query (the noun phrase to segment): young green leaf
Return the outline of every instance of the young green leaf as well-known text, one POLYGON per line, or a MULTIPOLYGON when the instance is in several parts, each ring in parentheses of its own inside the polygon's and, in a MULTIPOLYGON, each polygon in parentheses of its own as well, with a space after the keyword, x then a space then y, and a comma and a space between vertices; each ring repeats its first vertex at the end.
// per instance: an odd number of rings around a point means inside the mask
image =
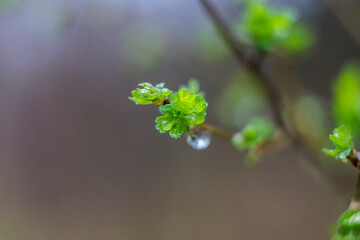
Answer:
POLYGON ((158 105, 162 104, 165 99, 166 99, 168 95, 170 95, 172 91, 164 87, 164 83, 157 84, 156 87, 149 83, 145 82, 138 85, 143 88, 142 89, 136 88, 138 89, 131 91, 132 97, 128 98, 138 104, 143 105, 153 104, 158 105))
POLYGON ((171 97, 171 103, 164 105, 160 107, 160 111, 164 114, 164 116, 158 117, 155 121, 156 125, 156 129, 161 133, 169 132, 170 136, 174 138, 178 138, 184 133, 189 131, 190 127, 198 125, 204 122, 206 114, 206 109, 208 105, 203 96, 189 92, 187 89, 182 89, 171 97))
POLYGON ((244 33, 246 33, 250 40, 259 50, 264 51, 270 51, 277 45, 279 41, 287 37, 290 33, 297 19, 297 17, 294 11, 287 9, 276 9, 271 6, 264 1, 260 0, 247 1, 247 2, 245 11, 243 15, 241 28, 244 33))
POLYGON ((232 140, 233 145, 239 149, 242 150, 247 149, 251 149, 259 146, 273 137, 275 128, 274 127, 271 123, 264 119, 260 118, 256 118, 249 122, 242 131, 235 134, 232 140))
POLYGON ((335 145, 335 149, 323 149, 323 151, 326 155, 340 159, 344 161, 346 161, 346 159, 349 155, 350 154, 352 149, 353 149, 353 142, 350 128, 347 126, 341 125, 343 126, 337 127, 339 128, 334 129, 333 134, 329 134, 329 138, 334 145, 335 145))
POLYGON ((333 240, 356 240, 360 239, 360 211, 356 210, 349 209, 344 212, 340 217, 337 222, 337 231, 336 235, 331 239, 333 240))
POLYGON ((186 89, 191 93, 196 94, 200 94, 202 96, 206 95, 203 93, 205 92, 200 91, 200 85, 197 79, 193 78, 191 78, 188 82, 187 86, 183 85, 180 86, 180 90, 182 89, 186 89))
POLYGON ((360 137, 360 65, 355 63, 345 65, 343 68, 333 86, 333 91, 334 99, 332 111, 335 120, 338 125, 342 124, 350 126, 352 130, 355 137, 360 137))

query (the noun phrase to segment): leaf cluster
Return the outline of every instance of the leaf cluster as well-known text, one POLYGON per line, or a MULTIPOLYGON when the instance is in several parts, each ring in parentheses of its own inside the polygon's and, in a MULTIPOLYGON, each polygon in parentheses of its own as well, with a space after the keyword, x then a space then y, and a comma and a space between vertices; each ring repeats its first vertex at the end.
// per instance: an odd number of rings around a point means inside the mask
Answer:
POLYGON ((274 50, 275 47, 279 47, 287 53, 294 55, 298 55, 306 51, 310 47, 312 46, 315 40, 314 36, 305 25, 297 24, 298 18, 297 14, 293 9, 285 8, 277 8, 270 5, 264 0, 246 0, 246 7, 241 22, 240 28, 242 32, 246 34, 246 36, 252 45, 253 45, 259 50, 263 52, 268 52, 274 50))
POLYGON ((247 1, 246 9, 243 15, 242 24, 243 22, 242 29, 250 38, 253 43, 259 50, 266 51, 272 50, 273 47, 277 44, 279 40, 286 38, 289 34, 294 24, 297 19, 296 14, 292 10, 286 9, 278 9, 274 8, 268 4, 264 1, 260 0, 254 0, 252 1, 247 1))
POLYGON ((247 149, 251 149, 259 146, 272 138, 274 134, 275 127, 268 121, 264 119, 260 118, 256 118, 252 120, 244 127, 242 131, 235 134, 232 140, 233 145, 239 149, 242 150, 247 149))
POLYGON ((333 134, 330 134, 329 137, 330 141, 335 145, 335 149, 323 149, 323 151, 326 155, 340 159, 344 161, 346 161, 346 159, 349 155, 350 154, 352 149, 353 149, 353 141, 351 133, 351 129, 347 126, 341 125, 343 126, 337 127, 339 128, 334 129, 333 134))
POLYGON ((174 138, 178 138, 184 133, 188 132, 191 126, 195 126, 200 124, 204 122, 206 114, 206 109, 208 105, 203 96, 190 92, 186 89, 180 89, 175 95, 171 96, 171 100, 170 104, 167 104, 160 107, 160 111, 165 115, 159 117, 155 120, 156 124, 156 129, 160 131, 160 133, 164 133, 169 131, 170 136, 174 138))
POLYGON ((345 211, 340 217, 337 222, 337 231, 336 235, 331 239, 334 240, 356 240, 360 239, 360 211, 350 209, 346 211, 345 211))
POLYGON ((181 85, 179 90, 183 89, 187 89, 190 93, 192 93, 196 95, 196 94, 200 94, 201 96, 205 96, 204 92, 200 91, 200 85, 197 79, 193 78, 191 78, 188 82, 188 84, 186 85, 181 85))
POLYGON ((143 105, 153 104, 158 105, 162 104, 165 99, 172 93, 172 91, 164 87, 164 83, 157 84, 156 87, 149 83, 145 82, 138 85, 139 86, 143 88, 138 88, 136 90, 131 91, 132 97, 128 98, 138 104, 143 105))

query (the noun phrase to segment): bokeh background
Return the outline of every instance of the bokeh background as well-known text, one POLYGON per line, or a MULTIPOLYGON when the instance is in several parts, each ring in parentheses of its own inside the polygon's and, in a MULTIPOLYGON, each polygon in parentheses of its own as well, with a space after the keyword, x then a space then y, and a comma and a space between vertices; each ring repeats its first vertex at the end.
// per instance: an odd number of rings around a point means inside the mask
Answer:
MULTIPOLYGON (((127 98, 139 82, 147 81, 152 83, 165 82, 170 89, 176 89, 193 77, 198 79, 209 103, 207 122, 232 131, 238 130, 249 115, 240 108, 228 108, 229 89, 242 89, 236 82, 244 72, 223 45, 198 0, 0 0, 0 239, 5 240, 68 240, 95 239, 148 240, 282 239, 287 240, 328 239, 334 221, 346 207, 353 187, 355 175, 350 166, 340 166, 342 174, 337 180, 343 189, 339 192, 316 180, 301 163, 301 156, 293 149, 266 156, 257 166, 249 167, 244 162, 244 155, 224 140, 213 137, 209 149, 197 152, 187 145, 184 138, 175 140, 164 134, 159 134, 154 128, 154 120, 158 113, 157 107, 133 105, 127 98)), ((331 96, 331 84, 343 63, 360 55, 360 48, 321 0, 276 0, 273 4, 297 8, 303 22, 307 23, 316 31, 317 40, 310 52, 295 63, 308 93, 322 98, 326 118, 331 126, 329 107, 331 96)), ((242 8, 232 0, 213 0, 230 23, 237 22, 242 8)), ((343 9, 348 17, 358 17, 360 7, 357 1, 343 1, 348 4, 343 9)), ((271 117, 269 109, 265 108, 262 113, 271 117)), ((271 60, 268 68, 271 73, 271 60)))

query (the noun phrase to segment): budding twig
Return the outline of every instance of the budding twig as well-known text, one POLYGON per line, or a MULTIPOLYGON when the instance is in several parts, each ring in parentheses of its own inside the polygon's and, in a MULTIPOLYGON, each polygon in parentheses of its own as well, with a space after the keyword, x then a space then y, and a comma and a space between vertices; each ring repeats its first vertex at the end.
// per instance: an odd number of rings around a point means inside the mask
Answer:
POLYGON ((230 143, 234 135, 234 133, 230 132, 214 126, 204 123, 202 123, 199 127, 208 131, 220 137, 230 141, 230 143))
POLYGON ((239 43, 237 39, 212 3, 207 0, 199 0, 208 14, 212 19, 219 32, 235 56, 239 63, 245 66, 248 70, 256 75, 261 80, 263 84, 266 89, 270 105, 273 111, 275 120, 278 125, 284 129, 284 131, 288 133, 286 128, 285 128, 282 116, 282 105, 280 101, 281 97, 279 92, 272 83, 270 78, 264 73, 261 67, 263 60, 263 53, 255 52, 251 51, 247 48, 239 43))
MULTIPOLYGON (((267 73, 262 69, 264 53, 260 52, 251 52, 238 42, 235 36, 214 6, 209 0, 199 0, 219 31, 219 32, 232 51, 239 63, 245 66, 248 70, 256 75, 261 81, 268 95, 269 103, 274 115, 275 121, 277 124, 289 138, 293 145, 297 147, 302 154, 306 156, 307 161, 316 169, 319 174, 322 173, 321 177, 325 178, 329 182, 334 183, 332 177, 324 170, 319 161, 317 161, 316 156, 309 145, 307 140, 303 138, 295 126, 291 124, 290 128, 286 126, 283 120, 282 109, 282 96, 271 80, 267 73), (253 54, 246 54, 250 52, 253 54)), ((333 183, 332 186, 336 186, 333 183)))
POLYGON ((360 161, 358 156, 357 153, 356 149, 353 148, 350 153, 348 157, 347 156, 348 161, 352 163, 353 166, 357 168, 360 167, 359 162, 360 161))
POLYGON ((357 173, 357 177, 356 184, 349 208, 356 209, 360 209, 360 170, 358 169, 357 173))
POLYGON ((354 209, 360 209, 360 163, 359 165, 360 160, 357 152, 356 149, 353 148, 348 157, 347 156, 348 161, 352 163, 352 164, 357 170, 357 178, 356 183, 353 194, 351 200, 349 208, 354 209))

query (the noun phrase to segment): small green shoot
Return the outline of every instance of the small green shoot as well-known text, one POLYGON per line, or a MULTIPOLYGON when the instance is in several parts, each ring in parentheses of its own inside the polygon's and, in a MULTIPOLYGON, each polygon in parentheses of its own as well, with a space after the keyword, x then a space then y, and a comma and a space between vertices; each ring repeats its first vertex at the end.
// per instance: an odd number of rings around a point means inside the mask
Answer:
POLYGON ((331 239, 333 240, 356 240, 360 239, 360 211, 351 209, 349 209, 344 212, 340 217, 337 222, 337 231, 336 235, 331 239))
POLYGON ((130 93, 133 95, 129 99, 137 104, 144 105, 152 104, 160 106, 159 108, 163 116, 157 117, 155 121, 156 125, 155 128, 161 133, 169 132, 170 136, 174 138, 178 138, 183 134, 188 132, 191 128, 203 123, 205 121, 206 109, 208 105, 201 93, 198 93, 199 89, 199 84, 195 79, 191 79, 187 87, 182 87, 177 93, 170 95, 172 91, 164 87, 164 83, 160 83, 155 86, 149 83, 142 83, 138 85, 143 88, 138 88, 130 93), (169 95, 170 100, 168 98, 169 95))
POLYGON ((351 129, 347 126, 341 125, 343 126, 337 127, 339 128, 334 129, 333 134, 329 134, 329 138, 334 145, 335 145, 335 149, 323 149, 323 151, 326 155, 340 159, 346 162, 347 157, 349 156, 353 148, 353 140, 351 134, 351 129))
POLYGON ((239 149, 242 150, 247 149, 251 149, 259 146, 272 138, 274 134, 275 127, 268 121, 264 119, 260 118, 256 118, 249 122, 242 131, 235 134, 232 140, 233 145, 239 149))
POLYGON ((142 87, 142 89, 136 88, 138 89, 131 91, 132 97, 129 97, 129 99, 140 105, 149 105, 147 104, 161 105, 168 95, 169 95, 173 92, 172 91, 164 87, 164 83, 157 84, 156 87, 149 83, 145 82, 138 85, 138 86, 142 87))
POLYGON ((200 91, 200 85, 197 79, 193 78, 191 78, 188 82, 187 86, 183 85, 181 85, 179 90, 183 89, 187 89, 190 93, 196 94, 200 94, 201 96, 205 96, 204 92, 200 91))
POLYGON ((290 33, 297 19, 295 12, 289 9, 277 9, 268 4, 264 1, 260 0, 255 0, 251 1, 247 1, 246 8, 242 20, 242 24, 241 28, 244 33, 249 37, 250 42, 255 45, 255 47, 262 51, 271 51, 278 43, 280 41, 286 38, 290 33))

